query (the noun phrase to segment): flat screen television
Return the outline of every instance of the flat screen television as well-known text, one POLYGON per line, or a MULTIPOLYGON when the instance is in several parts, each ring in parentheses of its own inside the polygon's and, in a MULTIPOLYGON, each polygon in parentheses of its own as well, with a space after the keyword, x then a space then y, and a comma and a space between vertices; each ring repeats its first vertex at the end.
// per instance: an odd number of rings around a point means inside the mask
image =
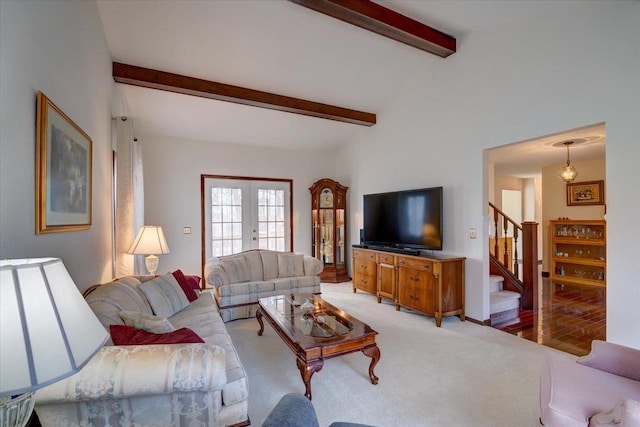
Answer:
POLYGON ((417 249, 442 250, 443 240, 443 187, 438 187, 364 195, 363 215, 364 229, 364 243, 368 245, 417 249))

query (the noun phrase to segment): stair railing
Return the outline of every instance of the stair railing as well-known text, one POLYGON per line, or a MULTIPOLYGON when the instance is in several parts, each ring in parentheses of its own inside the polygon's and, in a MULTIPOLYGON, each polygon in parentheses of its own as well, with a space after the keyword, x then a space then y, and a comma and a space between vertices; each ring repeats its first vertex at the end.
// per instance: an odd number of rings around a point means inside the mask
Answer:
POLYGON ((494 244, 490 249, 492 268, 496 273, 506 276, 504 283, 509 289, 521 293, 521 305, 523 309, 535 309, 537 305, 538 272, 537 265, 537 222, 523 222, 521 226, 491 202, 488 202, 493 214, 494 236, 494 244), (518 252, 518 240, 522 235, 522 278, 519 271, 518 252), (514 255, 510 258, 509 243, 509 238, 513 238, 512 250, 514 255), (509 229, 513 235, 509 237, 509 229))
POLYGON ((490 202, 488 203, 493 210, 494 235, 493 256, 518 279, 520 278, 519 274, 518 259, 518 242, 519 236, 522 232, 522 227, 507 215, 500 209, 490 202), (513 244, 509 245, 509 238, 513 238, 513 244), (509 236, 510 228, 512 231, 513 236, 509 236), (512 256, 509 255, 512 250, 512 256))

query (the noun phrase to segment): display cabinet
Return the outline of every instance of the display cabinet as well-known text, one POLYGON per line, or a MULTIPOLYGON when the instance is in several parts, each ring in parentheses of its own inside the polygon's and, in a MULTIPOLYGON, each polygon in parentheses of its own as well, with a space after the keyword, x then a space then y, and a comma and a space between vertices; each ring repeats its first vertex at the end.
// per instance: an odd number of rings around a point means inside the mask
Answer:
POLYGON ((346 207, 346 196, 348 188, 333 180, 327 178, 316 181, 309 189, 311 193, 312 207, 312 255, 323 262, 324 268, 320 275, 321 281, 335 283, 349 281, 346 262, 346 218, 347 214, 346 207))
POLYGON ((574 220, 550 220, 550 239, 551 245, 550 252, 551 260, 550 271, 553 284, 568 284, 601 287, 606 287, 606 221, 574 220))

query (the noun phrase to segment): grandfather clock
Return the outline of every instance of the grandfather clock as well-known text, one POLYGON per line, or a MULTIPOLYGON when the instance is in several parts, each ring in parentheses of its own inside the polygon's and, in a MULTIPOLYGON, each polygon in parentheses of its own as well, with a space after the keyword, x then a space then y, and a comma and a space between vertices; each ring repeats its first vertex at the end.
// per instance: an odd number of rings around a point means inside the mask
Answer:
POLYGON ((312 255, 322 261, 324 265, 324 270, 320 275, 321 281, 335 283, 350 281, 345 260, 346 250, 346 215, 346 195, 348 188, 333 180, 326 178, 317 181, 310 188, 312 203, 312 255))

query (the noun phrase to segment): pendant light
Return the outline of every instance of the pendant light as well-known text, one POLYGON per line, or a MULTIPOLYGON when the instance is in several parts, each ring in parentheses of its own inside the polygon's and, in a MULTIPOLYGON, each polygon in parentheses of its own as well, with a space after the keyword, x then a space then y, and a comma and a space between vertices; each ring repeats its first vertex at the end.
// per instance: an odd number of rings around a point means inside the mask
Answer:
POLYGON ((573 141, 566 141, 562 143, 567 147, 567 159, 566 166, 563 167, 560 175, 561 179, 567 183, 573 182, 577 178, 578 172, 570 163, 569 150, 569 146, 573 144, 573 141))

